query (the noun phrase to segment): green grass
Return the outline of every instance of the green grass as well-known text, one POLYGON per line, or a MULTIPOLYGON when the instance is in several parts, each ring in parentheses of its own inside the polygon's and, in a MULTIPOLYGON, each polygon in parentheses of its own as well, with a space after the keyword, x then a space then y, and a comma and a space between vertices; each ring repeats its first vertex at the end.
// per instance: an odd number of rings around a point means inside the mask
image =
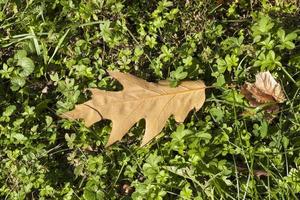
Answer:
POLYGON ((296 1, 209 1, 99 0, 15 1, 2 0, 0 6, 0 199, 218 199, 300 199, 300 111, 299 107, 300 65, 300 4, 296 1), (130 73, 146 80, 155 82, 167 78, 172 86, 177 86, 183 80, 203 80, 211 88, 206 90, 207 100, 199 112, 192 111, 184 123, 177 124, 171 117, 160 135, 146 147, 139 147, 145 126, 143 120, 137 123, 121 141, 109 148, 104 148, 111 129, 110 121, 102 121, 88 129, 79 121, 74 122, 63 120, 59 117, 60 113, 73 109, 75 105, 86 101, 90 95, 85 89, 91 86, 107 90, 118 90, 121 86, 108 76, 106 70, 117 70, 130 73), (253 82, 258 72, 267 70, 271 72, 284 89, 287 99, 280 107, 280 111, 271 122, 266 119, 264 107, 252 108, 240 92, 240 88, 245 81, 253 82))

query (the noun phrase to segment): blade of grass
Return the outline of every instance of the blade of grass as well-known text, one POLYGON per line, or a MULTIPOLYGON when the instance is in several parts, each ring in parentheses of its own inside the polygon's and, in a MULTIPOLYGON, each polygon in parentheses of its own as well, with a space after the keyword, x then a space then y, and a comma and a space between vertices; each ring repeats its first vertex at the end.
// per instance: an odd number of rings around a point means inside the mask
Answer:
POLYGON ((37 55, 40 55, 41 53, 40 47, 36 36, 34 32, 33 27, 30 27, 30 31, 33 36, 33 39, 32 37, 34 45, 36 50, 37 55))
POLYGON ((57 46, 56 46, 54 51, 48 62, 49 65, 50 63, 56 54, 61 45, 66 37, 70 30, 69 28, 64 35, 60 38, 58 43, 57 46))

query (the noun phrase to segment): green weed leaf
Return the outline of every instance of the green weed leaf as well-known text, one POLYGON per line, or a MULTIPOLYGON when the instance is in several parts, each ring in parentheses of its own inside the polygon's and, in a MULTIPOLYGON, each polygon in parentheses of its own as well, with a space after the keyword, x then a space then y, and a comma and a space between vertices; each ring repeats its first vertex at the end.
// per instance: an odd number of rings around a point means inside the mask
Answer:
POLYGON ((18 59, 17 65, 22 67, 23 70, 20 72, 20 76, 25 77, 29 76, 32 72, 33 73, 35 67, 34 63, 31 59, 27 57, 23 57, 23 58, 18 59))

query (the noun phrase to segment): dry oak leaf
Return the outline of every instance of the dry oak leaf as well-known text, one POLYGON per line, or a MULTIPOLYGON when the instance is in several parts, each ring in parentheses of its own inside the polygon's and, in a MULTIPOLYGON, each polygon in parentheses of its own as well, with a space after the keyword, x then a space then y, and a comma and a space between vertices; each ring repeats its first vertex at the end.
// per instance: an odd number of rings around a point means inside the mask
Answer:
POLYGON ((278 84, 269 71, 265 72, 261 72, 256 75, 256 80, 254 84, 249 83, 247 82, 243 85, 241 89, 241 93, 247 98, 252 106, 258 106, 265 103, 269 103, 273 102, 282 103, 285 101, 285 96, 281 87, 279 83, 278 84))
POLYGON ((74 110, 62 114, 61 117, 73 120, 76 119, 83 119, 87 127, 103 119, 110 119, 112 122, 112 129, 106 146, 109 146, 117 141, 121 140, 123 136, 127 133, 132 126, 141 119, 145 119, 146 123, 146 127, 145 134, 143 138, 141 146, 145 145, 160 133, 169 117, 173 115, 177 122, 183 122, 189 112, 193 109, 199 110, 205 102, 205 89, 206 87, 203 81, 183 81, 177 88, 172 88, 165 84, 165 80, 159 83, 151 83, 132 75, 114 71, 109 71, 110 76, 118 80, 123 86, 123 90, 119 91, 107 91, 96 89, 89 89, 92 93, 92 99, 82 104, 76 105, 74 110))

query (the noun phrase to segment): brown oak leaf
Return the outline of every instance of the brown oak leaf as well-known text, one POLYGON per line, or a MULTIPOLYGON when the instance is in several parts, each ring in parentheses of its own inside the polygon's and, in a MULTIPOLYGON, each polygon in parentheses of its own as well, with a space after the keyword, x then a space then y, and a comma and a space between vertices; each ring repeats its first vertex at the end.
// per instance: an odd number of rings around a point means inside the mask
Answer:
POLYGON ((169 118, 172 114, 177 122, 183 122, 189 112, 193 109, 199 110, 202 106, 205 100, 205 85, 203 81, 183 81, 177 88, 172 88, 163 81, 159 83, 151 83, 132 75, 114 71, 110 71, 109 74, 123 85, 123 90, 119 91, 106 91, 98 89, 89 89, 92 93, 92 99, 82 104, 76 105, 74 110, 62 114, 61 117, 73 120, 78 119, 83 119, 87 127, 88 127, 103 119, 110 119, 112 122, 112 130, 108 142, 106 146, 109 146, 122 138, 129 130, 133 125, 141 119, 145 119, 146 123, 146 127, 145 134, 143 138, 141 146, 145 145, 161 132, 168 118, 169 118))

